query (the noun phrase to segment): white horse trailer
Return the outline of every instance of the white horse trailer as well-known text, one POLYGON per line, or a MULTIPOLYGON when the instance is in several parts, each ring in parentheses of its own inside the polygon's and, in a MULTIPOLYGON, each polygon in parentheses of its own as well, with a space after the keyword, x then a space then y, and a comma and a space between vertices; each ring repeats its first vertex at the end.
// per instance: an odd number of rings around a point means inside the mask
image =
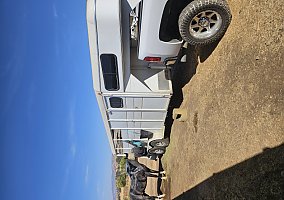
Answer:
POLYGON ((138 42, 135 38, 131 38, 131 18, 134 19, 131 15, 132 8, 127 1, 109 0, 87 0, 87 20, 89 41, 93 78, 93 85, 100 110, 112 151, 115 155, 129 153, 133 146, 132 142, 142 141, 148 151, 151 148, 149 144, 154 139, 160 148, 156 147, 154 153, 163 153, 166 143, 162 142, 166 140, 156 140, 164 138, 164 124, 172 92, 171 82, 165 72, 167 72, 165 65, 156 65, 149 68, 149 62, 137 59, 137 50, 138 42))

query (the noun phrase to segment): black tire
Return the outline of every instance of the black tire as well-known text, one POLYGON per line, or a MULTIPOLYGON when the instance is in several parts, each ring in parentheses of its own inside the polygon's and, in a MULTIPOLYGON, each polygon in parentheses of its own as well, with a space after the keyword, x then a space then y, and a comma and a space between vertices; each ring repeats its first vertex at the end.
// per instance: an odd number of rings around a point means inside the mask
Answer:
POLYGON ((196 45, 201 46, 210 44, 222 38, 226 31, 231 21, 232 16, 228 5, 225 0, 195 0, 186 6, 181 13, 179 17, 179 22, 178 20, 180 34, 184 41, 185 41, 192 45, 196 45), (208 32, 208 36, 194 36, 194 31, 196 31, 196 35, 200 34, 195 28, 191 28, 191 26, 194 26, 193 22, 196 23, 196 19, 200 18, 198 23, 197 23, 199 27, 202 27, 200 19, 203 18, 203 22, 205 21, 204 27, 207 23, 207 27, 201 29, 206 29, 208 32), (206 16, 202 17, 198 16, 203 12, 209 12, 211 11, 217 13, 221 19, 218 23, 218 27, 214 29, 215 23, 214 21, 211 25, 211 19, 206 16), (214 30, 212 29, 210 34, 207 28, 213 24, 214 30))
POLYGON ((150 145, 153 147, 162 147, 166 148, 169 144, 169 140, 167 139, 156 139, 158 140, 154 140, 150 142, 150 145))
POLYGON ((162 147, 154 147, 150 149, 147 151, 151 154, 162 155, 166 152, 166 149, 162 147))

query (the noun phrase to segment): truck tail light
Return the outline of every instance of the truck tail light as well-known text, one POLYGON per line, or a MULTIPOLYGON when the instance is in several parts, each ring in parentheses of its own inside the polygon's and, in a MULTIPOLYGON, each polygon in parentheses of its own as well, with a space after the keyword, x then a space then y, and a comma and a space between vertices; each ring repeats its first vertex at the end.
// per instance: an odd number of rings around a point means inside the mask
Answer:
POLYGON ((160 62, 161 61, 161 57, 146 57, 145 56, 144 61, 153 62, 160 62))

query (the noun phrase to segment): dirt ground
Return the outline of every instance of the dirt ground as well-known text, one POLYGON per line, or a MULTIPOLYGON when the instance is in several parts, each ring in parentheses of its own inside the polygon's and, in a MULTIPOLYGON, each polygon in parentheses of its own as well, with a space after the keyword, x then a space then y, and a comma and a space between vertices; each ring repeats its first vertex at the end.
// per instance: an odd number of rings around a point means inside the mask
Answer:
POLYGON ((283 38, 284 28, 284 2, 277 0, 228 0, 233 18, 230 26, 225 35, 220 42, 208 47, 198 48, 188 47, 187 54, 187 62, 176 66, 173 73, 174 96, 172 100, 172 106, 187 109, 188 117, 187 122, 181 122, 168 120, 168 131, 171 141, 166 153, 162 159, 163 168, 167 171, 168 180, 162 183, 161 188, 166 194, 166 199, 184 200, 206 199, 284 199, 284 60, 284 42, 283 38))

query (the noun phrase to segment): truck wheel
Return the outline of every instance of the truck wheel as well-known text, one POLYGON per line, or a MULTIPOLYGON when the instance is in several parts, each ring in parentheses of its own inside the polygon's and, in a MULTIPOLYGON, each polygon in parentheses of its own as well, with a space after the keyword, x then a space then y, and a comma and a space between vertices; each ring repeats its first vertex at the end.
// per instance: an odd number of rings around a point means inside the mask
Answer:
POLYGON ((178 21, 180 33, 184 41, 185 41, 192 45, 200 45, 200 46, 209 44, 214 42, 222 38, 226 31, 230 23, 231 19, 231 14, 228 5, 225 0, 195 0, 186 6, 179 16, 179 21, 178 21))
POLYGON ((164 148, 168 146, 169 144, 169 140, 167 139, 156 139, 158 140, 154 140, 150 142, 150 145, 153 147, 164 147, 164 148))
POLYGON ((166 149, 162 147, 154 147, 150 149, 147 151, 151 154, 161 155, 165 153, 166 149))

